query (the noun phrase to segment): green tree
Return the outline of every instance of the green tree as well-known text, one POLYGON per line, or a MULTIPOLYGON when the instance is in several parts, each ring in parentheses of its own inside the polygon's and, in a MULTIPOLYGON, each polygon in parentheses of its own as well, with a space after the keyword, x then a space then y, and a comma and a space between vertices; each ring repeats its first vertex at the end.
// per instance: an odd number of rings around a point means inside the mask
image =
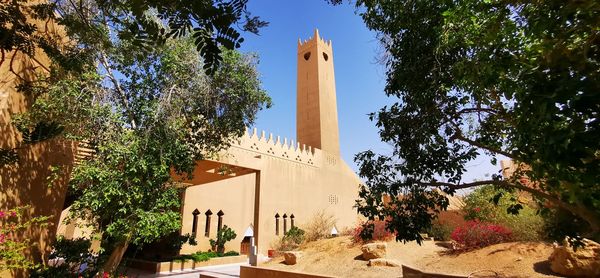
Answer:
MULTIPOLYGON (((130 42, 138 55, 143 55, 164 44, 170 38, 193 37, 196 48, 201 55, 203 67, 207 73, 213 74, 223 59, 223 49, 231 50, 239 47, 243 41, 241 32, 259 33, 260 28, 269 25, 250 13, 246 8, 247 0, 200 0, 196 1, 174 0, 148 0, 136 1, 114 0, 104 1, 82 0, 56 0, 33 2, 25 0, 10 0, 0 2, 0 63, 5 62, 6 54, 12 51, 18 51, 32 57, 41 50, 54 59, 54 67, 78 73, 85 72, 83 67, 90 64, 101 65, 110 76, 113 70, 105 48, 114 42, 115 38, 130 42), (71 44, 64 42, 64 37, 59 34, 42 33, 40 22, 53 21, 65 28, 71 44)), ((63 131, 59 123, 40 119, 36 126, 22 127, 21 132, 25 135, 21 145, 14 149, 0 149, 0 166, 18 162, 17 150, 27 145, 55 137, 63 131), (27 134, 36 135, 28 138, 27 134)), ((23 93, 29 93, 26 83, 24 87, 23 93)), ((125 101, 126 97, 122 95, 121 99, 125 101)), ((11 69, 13 61, 9 61, 11 69)), ((117 83, 114 88, 119 88, 117 83)))
MULTIPOLYGON (((14 123, 25 136, 42 140, 50 137, 35 136, 39 126, 56 130, 52 135, 87 142, 96 152, 77 165, 72 174, 70 198, 73 202, 70 218, 86 218, 102 236, 103 256, 109 256, 101 269, 108 272, 114 271, 129 243, 143 244, 179 229, 179 189, 170 179, 172 172, 191 173, 196 161, 227 147, 233 137, 240 136, 253 121, 258 110, 270 105, 270 100, 260 86, 256 69, 256 57, 235 52, 242 39, 234 27, 244 24, 240 29, 256 33, 265 23, 250 15, 245 8, 247 1, 89 1, 50 1, 42 5, 15 0, 0 4, 0 23, 3 39, 20 40, 16 42, 2 41, 2 51, 23 51, 31 56, 39 46, 52 60, 49 74, 42 74, 35 80, 21 84, 21 91, 32 96, 32 104, 28 112, 14 117, 14 123), (36 28, 29 19, 55 20, 63 29, 69 41, 34 36, 36 28)), ((10 154, 14 150, 1 151, 0 155, 10 154)))
POLYGON ((82 74, 72 74, 70 78, 57 80, 47 79, 32 85, 34 91, 44 91, 48 95, 39 98, 28 113, 21 115, 18 125, 34 125, 39 120, 59 120, 68 115, 71 119, 65 122, 63 136, 87 141, 95 150, 94 154, 75 167, 70 182, 73 202, 70 217, 86 219, 102 234, 104 254, 109 257, 102 269, 108 272, 114 271, 129 243, 142 244, 151 242, 180 228, 180 191, 171 180, 172 172, 191 173, 197 161, 227 147, 232 137, 241 136, 254 119, 257 111, 270 104, 270 100, 261 88, 256 69, 256 57, 226 50, 222 54, 223 60, 211 77, 206 74, 192 39, 177 39, 168 41, 151 52, 143 51, 127 40, 115 40, 109 44, 97 45, 96 56, 100 69, 86 67, 89 71, 82 74), (63 105, 69 99, 77 100, 63 105))
MULTIPOLYGON (((378 127, 381 139, 394 147, 390 155, 380 155, 367 151, 357 155, 361 176, 367 180, 357 203, 359 211, 370 218, 387 217, 391 219, 389 228, 395 230, 399 240, 420 240, 418 232, 430 226, 437 210, 447 208, 448 200, 431 189, 439 188, 451 194, 456 190, 490 184, 509 190, 521 190, 529 192, 540 201, 546 201, 579 216, 590 224, 592 234, 600 232, 600 96, 600 38, 599 34, 600 2, 591 0, 569 1, 438 0, 434 1, 357 0, 356 5, 367 26, 378 33, 380 41, 385 50, 382 60, 387 69, 387 84, 384 92, 396 102, 370 115, 378 127), (493 164, 499 158, 510 158, 529 167, 521 167, 512 179, 503 179, 499 174, 473 182, 463 181, 467 163, 484 154, 490 156, 493 164), (402 196, 384 204, 382 195, 402 196), (530 177, 531 183, 525 184, 518 180, 522 176, 530 177)), ((519 211, 515 203, 512 211, 519 211)))

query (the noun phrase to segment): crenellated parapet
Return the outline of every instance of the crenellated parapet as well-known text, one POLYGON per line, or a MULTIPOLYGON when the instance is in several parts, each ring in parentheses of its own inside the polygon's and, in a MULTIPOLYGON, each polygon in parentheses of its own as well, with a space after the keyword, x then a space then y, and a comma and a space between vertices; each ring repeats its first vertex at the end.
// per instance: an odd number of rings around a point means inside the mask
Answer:
POLYGON ((332 53, 332 41, 330 40, 326 40, 320 37, 319 34, 318 29, 315 29, 313 37, 305 40, 298 39, 298 53, 303 53, 307 50, 311 48, 316 44, 320 47, 319 48, 330 50, 327 52, 332 53))
POLYGON ((255 127, 251 132, 246 131, 244 135, 236 140, 234 142, 231 147, 238 148, 268 156, 317 167, 321 166, 323 154, 321 150, 294 141, 284 137, 283 139, 279 136, 275 136, 271 133, 267 134, 264 130, 259 133, 255 127))

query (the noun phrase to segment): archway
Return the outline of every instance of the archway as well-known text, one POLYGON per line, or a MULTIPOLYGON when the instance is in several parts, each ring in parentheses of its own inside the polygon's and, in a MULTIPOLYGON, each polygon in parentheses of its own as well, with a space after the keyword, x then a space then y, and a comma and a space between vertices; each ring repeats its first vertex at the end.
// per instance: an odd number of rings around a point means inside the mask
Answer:
POLYGON ((240 249, 240 254, 245 255, 249 255, 250 251, 250 248, 252 244, 252 239, 254 235, 254 230, 252 225, 249 225, 245 232, 243 236, 244 236, 241 242, 240 249))

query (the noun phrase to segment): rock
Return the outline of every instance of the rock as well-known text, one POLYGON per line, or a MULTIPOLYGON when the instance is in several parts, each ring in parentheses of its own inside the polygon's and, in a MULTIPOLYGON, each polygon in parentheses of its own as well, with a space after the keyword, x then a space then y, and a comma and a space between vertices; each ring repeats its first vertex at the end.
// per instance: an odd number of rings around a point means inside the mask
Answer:
POLYGON ((373 259, 369 260, 368 265, 369 266, 382 266, 399 267, 400 265, 399 263, 395 261, 390 259, 379 258, 377 259, 373 259))
POLYGON ((519 257, 514 260, 516 261, 522 261, 523 259, 523 257, 519 257))
POLYGON ((385 243, 369 243, 371 244, 366 244, 361 247, 362 255, 363 259, 368 260, 372 259, 383 258, 386 256, 387 244, 385 243))
POLYGON ((575 276, 600 277, 600 244, 590 240, 584 239, 585 248, 577 248, 576 253, 568 243, 568 239, 566 237, 562 246, 555 245, 553 252, 549 258, 551 270, 559 274, 567 276, 575 276))
POLYGON ((285 262, 285 264, 290 265, 294 265, 297 263, 297 259, 301 258, 302 256, 302 252, 298 251, 288 251, 283 253, 285 262))

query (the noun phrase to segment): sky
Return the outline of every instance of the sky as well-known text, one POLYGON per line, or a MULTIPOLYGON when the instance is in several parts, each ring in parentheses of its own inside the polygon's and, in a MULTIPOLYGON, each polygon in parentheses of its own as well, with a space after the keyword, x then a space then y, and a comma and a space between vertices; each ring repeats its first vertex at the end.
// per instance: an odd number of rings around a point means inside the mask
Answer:
MULTIPOLYGON (((249 0, 248 10, 262 19, 269 22, 269 26, 260 30, 260 35, 244 34, 244 42, 240 50, 244 52, 254 52, 261 58, 258 67, 263 87, 271 97, 273 102, 272 108, 259 112, 254 128, 292 139, 296 139, 296 60, 298 39, 307 39, 313 36, 314 29, 318 28, 321 37, 332 41, 335 72, 341 155, 350 167, 356 171, 358 167, 354 162, 354 156, 358 153, 369 149, 382 154, 390 154, 391 147, 380 141, 375 123, 369 120, 367 115, 394 101, 384 95, 385 78, 385 67, 376 61, 381 49, 376 39, 376 33, 368 30, 353 6, 346 4, 335 6, 330 5, 324 0, 304 0, 300 1, 282 0, 249 0)), ((487 158, 482 157, 468 165, 465 180, 483 179, 486 174, 498 173, 499 167, 490 165, 487 158)))

